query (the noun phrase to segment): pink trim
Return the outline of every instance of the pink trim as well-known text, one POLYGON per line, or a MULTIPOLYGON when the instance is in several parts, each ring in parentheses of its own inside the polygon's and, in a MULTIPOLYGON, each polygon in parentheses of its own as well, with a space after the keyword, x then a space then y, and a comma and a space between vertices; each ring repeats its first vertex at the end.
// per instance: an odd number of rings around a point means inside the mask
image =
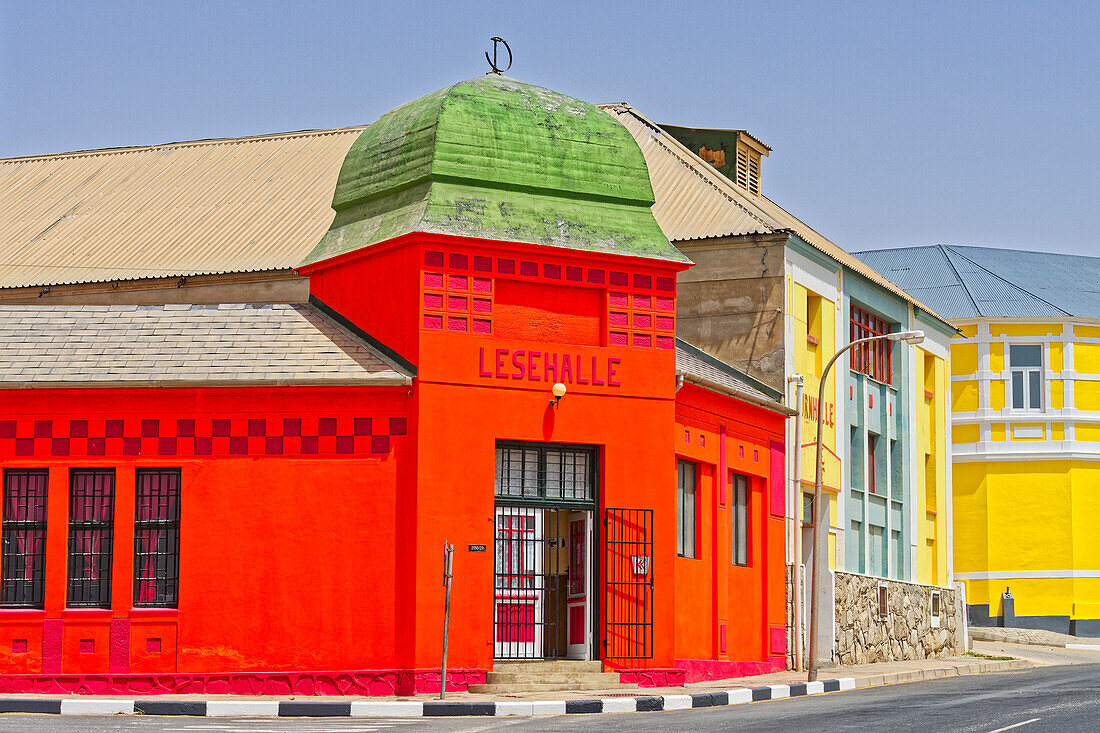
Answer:
POLYGON ((620 683, 637 685, 641 687, 668 687, 683 686, 687 681, 685 671, 681 669, 661 669, 640 669, 620 670, 620 683))
POLYGON ((770 653, 774 655, 786 655, 786 629, 782 627, 774 627, 770 629, 770 653))
MULTIPOLYGON (((336 696, 340 695, 387 696, 439 692, 439 670, 416 670, 347 671, 325 672, 241 672, 221 674, 33 675, 0 675, 0 694, 26 693, 31 694, 150 695, 169 694, 316 695, 336 696)), ((469 669, 448 670, 448 691, 465 691, 470 684, 485 684, 487 670, 469 669)))
POLYGON ((109 670, 111 674, 126 674, 130 672, 130 619, 112 619, 110 631, 109 656, 109 670))
POLYGON ((43 623, 42 668, 44 674, 60 673, 62 668, 62 639, 63 623, 61 619, 45 619, 43 623))
POLYGON ((770 657, 765 661, 703 660, 676 660, 676 664, 686 676, 686 682, 694 682, 735 678, 767 674, 786 670, 786 657, 770 657))
POLYGON ((769 478, 771 491, 770 504, 770 512, 773 517, 786 517, 785 495, 786 491, 785 468, 785 458, 784 443, 773 440, 770 444, 770 474, 769 478))

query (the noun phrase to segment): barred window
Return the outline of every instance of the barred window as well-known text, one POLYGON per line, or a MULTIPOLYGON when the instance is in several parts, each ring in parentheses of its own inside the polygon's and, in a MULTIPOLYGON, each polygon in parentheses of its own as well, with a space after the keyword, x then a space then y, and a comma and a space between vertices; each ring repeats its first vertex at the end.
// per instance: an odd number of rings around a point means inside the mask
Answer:
POLYGON ((0 563, 0 606, 43 609, 46 530, 47 470, 4 470, 2 522, 2 559, 0 563))
POLYGON ((68 578, 67 604, 71 607, 111 608, 111 578, 113 551, 113 530, 115 475, 113 469, 73 470, 70 475, 70 498, 68 578))
POLYGON ((595 499, 596 465, 596 450, 589 446, 571 446, 556 444, 525 444, 500 441, 496 447, 496 474, 495 493, 498 498, 515 499, 543 499, 568 503, 590 503, 595 499))
MULTIPOLYGON (((892 385, 892 361, 891 350, 892 342, 881 339, 853 347, 851 355, 851 370, 868 375, 872 379, 892 385)), ((850 311, 850 343, 860 339, 876 336, 881 336, 892 332, 891 325, 884 320, 852 304, 850 311)))
POLYGON ((134 607, 178 607, 180 492, 180 472, 176 469, 139 469, 137 474, 135 517, 134 582, 134 607))

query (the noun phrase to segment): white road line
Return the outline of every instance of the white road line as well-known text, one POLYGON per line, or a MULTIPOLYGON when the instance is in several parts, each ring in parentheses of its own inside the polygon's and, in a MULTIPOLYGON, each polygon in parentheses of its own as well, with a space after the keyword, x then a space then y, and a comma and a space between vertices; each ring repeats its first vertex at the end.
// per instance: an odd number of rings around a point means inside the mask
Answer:
POLYGON ((993 730, 988 733, 1000 733, 1026 725, 1040 720, 1040 718, 1035 718, 1029 720, 1020 722, 1015 724, 993 730))

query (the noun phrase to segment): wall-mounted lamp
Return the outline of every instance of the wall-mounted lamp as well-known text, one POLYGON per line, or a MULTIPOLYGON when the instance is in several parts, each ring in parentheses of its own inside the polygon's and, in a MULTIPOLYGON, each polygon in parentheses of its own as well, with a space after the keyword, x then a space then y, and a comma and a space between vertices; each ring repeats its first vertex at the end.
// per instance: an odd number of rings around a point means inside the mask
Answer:
POLYGON ((553 406, 557 409, 561 398, 566 394, 567 389, 565 383, 557 382, 552 387, 552 392, 554 399, 549 404, 553 406))

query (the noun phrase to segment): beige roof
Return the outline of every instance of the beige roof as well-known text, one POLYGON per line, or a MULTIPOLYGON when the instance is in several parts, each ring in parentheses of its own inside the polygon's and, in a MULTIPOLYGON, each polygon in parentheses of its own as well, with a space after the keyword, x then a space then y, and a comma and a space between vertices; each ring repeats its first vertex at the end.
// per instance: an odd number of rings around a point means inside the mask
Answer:
POLYGON ((625 103, 601 105, 606 110, 617 117, 639 143, 648 167, 656 199, 652 213, 671 242, 710 238, 789 231, 841 264, 943 321, 947 321, 852 255, 764 196, 751 194, 731 181, 646 117, 625 103))
POLYGON ((0 159, 0 287, 18 287, 172 276, 285 269, 297 265, 325 234, 334 216, 331 204, 337 176, 346 153, 363 127, 0 159))
POLYGON ((322 313, 316 306, 296 304, 253 305, 248 304, 136 306, 132 305, 0 305, 0 387, 67 387, 120 385, 249 384, 409 384, 412 371, 398 364, 322 313))

